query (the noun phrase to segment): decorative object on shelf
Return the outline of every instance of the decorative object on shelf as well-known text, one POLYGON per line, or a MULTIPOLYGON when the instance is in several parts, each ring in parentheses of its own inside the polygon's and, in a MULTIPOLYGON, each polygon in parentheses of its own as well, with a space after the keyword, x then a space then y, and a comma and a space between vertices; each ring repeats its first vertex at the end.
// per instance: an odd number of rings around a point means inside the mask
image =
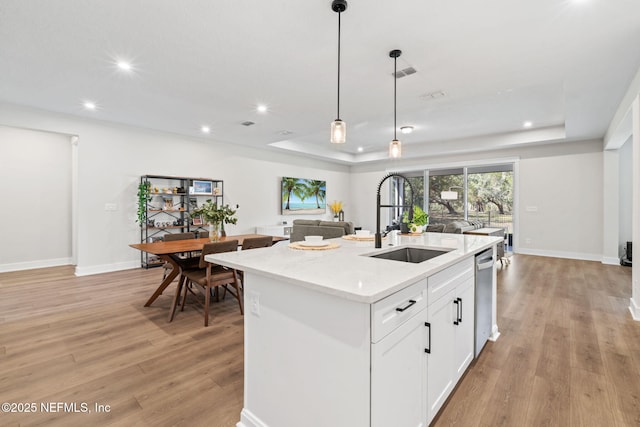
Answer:
POLYGON ((340 221, 344 221, 344 212, 341 208, 338 214, 338 220, 340 221))
POLYGON ((138 198, 137 221, 141 226, 146 222, 147 216, 147 204, 151 199, 151 183, 146 180, 145 181, 141 181, 138 187, 138 192, 137 194, 138 198))
POLYGON ((340 119, 340 75, 341 31, 341 13, 347 9, 347 0, 333 0, 331 6, 332 10, 338 14, 338 68, 337 91, 337 118, 331 123, 331 135, 330 142, 334 144, 344 144, 346 141, 346 123, 340 119))
POLYGON ((202 218, 199 216, 192 218, 192 224, 195 225, 202 225, 203 223, 202 218))
POLYGON ((196 216, 200 217, 209 224, 209 236, 211 241, 215 241, 219 240, 221 224, 237 224, 237 218, 235 217, 236 211, 231 209, 229 205, 219 206, 209 198, 203 205, 193 210, 191 214, 192 218, 196 216))
POLYGON ((394 137, 389 146, 389 156, 393 158, 397 158, 401 157, 401 142, 397 139, 396 132, 397 128, 396 119, 396 105, 397 93, 396 89, 397 85, 397 58, 402 54, 401 50, 396 49, 389 52, 389 56, 394 59, 394 71, 393 75, 394 81, 394 137))
POLYGON ((330 208, 334 215, 334 221, 339 221, 339 215, 341 211, 343 216, 345 215, 342 211, 342 208, 343 204, 341 201, 337 201, 333 200, 335 201, 329 205, 330 208))
POLYGON ((212 181, 193 180, 193 193, 191 194, 198 195, 212 195, 213 193, 213 185, 212 181))

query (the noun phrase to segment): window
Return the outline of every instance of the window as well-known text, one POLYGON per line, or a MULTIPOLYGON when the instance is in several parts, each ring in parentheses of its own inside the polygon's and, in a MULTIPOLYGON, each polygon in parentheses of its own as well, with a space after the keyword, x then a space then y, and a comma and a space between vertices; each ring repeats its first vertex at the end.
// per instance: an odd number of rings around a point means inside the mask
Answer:
MULTIPOLYGON (((503 227, 511 236, 513 232, 513 163, 504 164, 443 169, 435 169, 423 171, 403 172, 414 188, 414 204, 428 211, 430 224, 440 224, 460 220, 472 220, 481 221, 485 227, 503 227), (428 191, 428 206, 425 206, 425 191, 428 191), (424 183, 428 183, 427 189, 424 183)), ((391 188, 391 205, 404 205, 410 196, 409 186, 400 178, 394 178, 391 188)), ((394 208, 390 218, 392 224, 399 224, 405 208, 394 208)))

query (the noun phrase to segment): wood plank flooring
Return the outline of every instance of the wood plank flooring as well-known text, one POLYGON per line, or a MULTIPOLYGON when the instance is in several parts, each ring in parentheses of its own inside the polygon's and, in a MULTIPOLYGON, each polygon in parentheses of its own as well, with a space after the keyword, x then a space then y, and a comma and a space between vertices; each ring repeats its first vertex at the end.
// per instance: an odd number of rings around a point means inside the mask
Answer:
MULTIPOLYGON (((171 324, 166 321, 174 284, 149 308, 142 305, 157 286, 162 273, 159 269, 127 271, 75 278, 72 266, 0 274, 0 402, 37 403, 37 413, 0 413, 0 426, 234 426, 239 419, 243 398, 243 322, 233 298, 213 305, 211 326, 204 328, 201 308, 189 303, 171 324), (42 412, 40 403, 87 403, 92 413, 42 412), (110 405, 110 412, 96 413, 94 404, 110 405)), ((432 425, 439 426, 640 426, 640 322, 633 322, 628 311, 631 269, 601 263, 517 255, 498 275, 498 321, 502 335, 496 343, 488 343, 432 425)))
POLYGON ((632 320, 628 309, 631 292, 631 268, 607 265, 595 262, 517 255, 511 265, 501 268, 498 277, 498 323, 502 336, 495 342, 489 342, 461 382, 433 425, 438 426, 640 426, 640 323, 632 320))

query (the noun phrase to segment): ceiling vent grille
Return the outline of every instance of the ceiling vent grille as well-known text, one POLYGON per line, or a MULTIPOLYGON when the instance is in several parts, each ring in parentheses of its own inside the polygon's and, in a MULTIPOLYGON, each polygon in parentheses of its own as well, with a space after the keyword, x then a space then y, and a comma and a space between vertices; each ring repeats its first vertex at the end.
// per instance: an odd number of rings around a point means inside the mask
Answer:
MULTIPOLYGON (((416 69, 412 67, 409 67, 402 70, 398 70, 395 74, 395 75, 397 79, 408 76, 412 74, 414 74, 418 71, 416 69)), ((392 77, 394 74, 395 73, 392 73, 392 77)))
POLYGON ((241 123, 242 125, 247 127, 251 126, 255 124, 255 122, 249 121, 245 121, 241 123))

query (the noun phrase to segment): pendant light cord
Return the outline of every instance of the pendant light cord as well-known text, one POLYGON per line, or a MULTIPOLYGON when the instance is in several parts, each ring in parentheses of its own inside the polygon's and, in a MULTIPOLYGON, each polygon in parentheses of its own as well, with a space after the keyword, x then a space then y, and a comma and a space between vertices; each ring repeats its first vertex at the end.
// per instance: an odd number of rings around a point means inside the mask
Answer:
POLYGON ((341 12, 338 12, 338 62, 337 85, 337 120, 340 120, 340 69, 341 47, 341 12))
POLYGON ((397 140, 396 131, 397 126, 396 121, 396 108, 397 88, 396 90, 397 82, 397 57, 394 57, 394 76, 393 74, 394 82, 394 140, 397 140))

